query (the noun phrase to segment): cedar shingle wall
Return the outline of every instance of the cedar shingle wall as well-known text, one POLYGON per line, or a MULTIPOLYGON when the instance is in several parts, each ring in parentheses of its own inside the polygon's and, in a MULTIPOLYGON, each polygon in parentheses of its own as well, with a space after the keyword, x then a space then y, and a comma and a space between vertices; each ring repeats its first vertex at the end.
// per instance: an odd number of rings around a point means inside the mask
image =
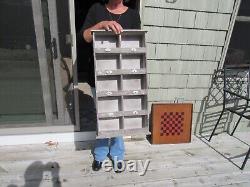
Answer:
POLYGON ((211 86, 212 75, 216 69, 221 58, 222 52, 230 22, 231 16, 233 11, 235 0, 179 0, 175 3, 168 3, 167 0, 142 0, 143 10, 142 24, 144 25, 144 29, 148 31, 147 37, 148 57, 149 87, 149 105, 153 102, 173 102, 178 99, 181 102, 191 102, 194 104, 193 123, 193 130, 197 127, 194 127, 203 121, 205 113, 212 111, 221 112, 221 101, 220 94, 214 97, 214 93, 208 94, 211 86), (204 111, 204 105, 208 105, 207 99, 215 99, 219 100, 219 105, 214 104, 209 111, 206 108, 204 111))

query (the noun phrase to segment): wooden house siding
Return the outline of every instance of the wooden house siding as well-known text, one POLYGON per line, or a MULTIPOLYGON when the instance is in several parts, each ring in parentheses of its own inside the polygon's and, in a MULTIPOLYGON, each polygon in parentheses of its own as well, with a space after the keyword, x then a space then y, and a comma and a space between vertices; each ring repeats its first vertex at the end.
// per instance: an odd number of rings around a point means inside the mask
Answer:
MULTIPOLYGON (((209 91, 211 91, 211 83, 214 72, 218 67, 222 57, 223 48, 226 44, 226 39, 234 10, 237 0, 178 0, 174 3, 170 3, 166 0, 142 0, 142 20, 143 28, 148 31, 147 38, 148 55, 149 89, 149 105, 156 102, 191 102, 194 104, 193 121, 193 130, 195 131, 197 126, 202 122, 202 116, 204 116, 204 104, 209 99, 209 91)), ((216 107, 215 104, 213 110, 221 112, 221 106, 216 107)), ((221 97, 220 102, 223 102, 221 97)))

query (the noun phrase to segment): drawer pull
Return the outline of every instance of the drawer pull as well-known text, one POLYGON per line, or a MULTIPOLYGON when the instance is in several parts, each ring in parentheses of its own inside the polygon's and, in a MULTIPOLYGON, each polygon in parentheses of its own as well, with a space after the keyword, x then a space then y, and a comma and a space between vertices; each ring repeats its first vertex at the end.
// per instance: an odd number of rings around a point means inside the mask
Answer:
POLYGON ((140 92, 138 91, 133 91, 133 94, 138 94, 140 92))
POLYGON ((110 117, 114 116, 114 113, 108 113, 109 118, 110 117))
POLYGON ((133 52, 136 52, 138 50, 135 48, 131 48, 132 53, 133 52))
POLYGON ((112 96, 112 92, 107 92, 106 95, 110 96, 111 94, 112 96))
POLYGON ((135 69, 132 70, 133 73, 137 73, 137 70, 135 69))
POLYGON ((136 115, 138 114, 138 111, 133 111, 133 114, 136 115))
POLYGON ((111 52, 111 48, 105 48, 105 52, 111 52))
POLYGON ((106 74, 110 74, 114 73, 110 70, 111 71, 106 71, 106 74))

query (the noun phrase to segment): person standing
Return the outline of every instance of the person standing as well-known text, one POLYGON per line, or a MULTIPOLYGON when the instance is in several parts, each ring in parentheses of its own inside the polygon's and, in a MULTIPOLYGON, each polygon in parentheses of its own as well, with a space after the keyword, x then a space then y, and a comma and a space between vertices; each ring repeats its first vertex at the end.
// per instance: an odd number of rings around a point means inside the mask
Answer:
MULTIPOLYGON (((89 10, 82 28, 81 33, 84 40, 91 45, 93 40, 91 31, 103 29, 114 32, 116 34, 120 34, 125 29, 140 29, 141 22, 139 12, 126 6, 125 7, 123 0, 109 0, 104 3, 95 3, 89 10)), ((97 139, 95 144, 94 153, 94 160, 92 166, 93 171, 97 171, 101 169, 103 161, 106 159, 108 154, 110 155, 114 166, 116 164, 116 168, 122 168, 121 162, 114 163, 114 160, 123 160, 125 151, 123 137, 115 137, 113 138, 97 139)), ((90 67, 88 79, 88 82, 91 87, 92 93, 95 98, 95 88, 94 65, 93 54, 94 53, 90 52, 89 57, 90 57, 87 65, 90 67)))

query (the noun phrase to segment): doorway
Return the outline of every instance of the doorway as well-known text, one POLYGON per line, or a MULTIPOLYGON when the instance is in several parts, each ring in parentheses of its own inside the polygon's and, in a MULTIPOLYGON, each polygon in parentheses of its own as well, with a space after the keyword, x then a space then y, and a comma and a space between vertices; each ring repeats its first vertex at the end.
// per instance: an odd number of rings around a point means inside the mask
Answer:
MULTIPOLYGON (((92 95, 90 87, 87 83, 89 81, 87 80, 89 69, 84 62, 88 61, 88 57, 89 51, 91 46, 84 42, 82 37, 79 32, 83 24, 89 9, 95 3, 104 3, 108 1, 104 0, 75 0, 75 24, 77 39, 76 37, 77 49, 77 68, 78 80, 78 84, 79 102, 79 116, 80 120, 79 124, 80 126, 78 129, 81 131, 96 131, 96 117, 95 104, 92 95)), ((140 10, 140 0, 124 0, 125 5, 133 9, 140 10)))

